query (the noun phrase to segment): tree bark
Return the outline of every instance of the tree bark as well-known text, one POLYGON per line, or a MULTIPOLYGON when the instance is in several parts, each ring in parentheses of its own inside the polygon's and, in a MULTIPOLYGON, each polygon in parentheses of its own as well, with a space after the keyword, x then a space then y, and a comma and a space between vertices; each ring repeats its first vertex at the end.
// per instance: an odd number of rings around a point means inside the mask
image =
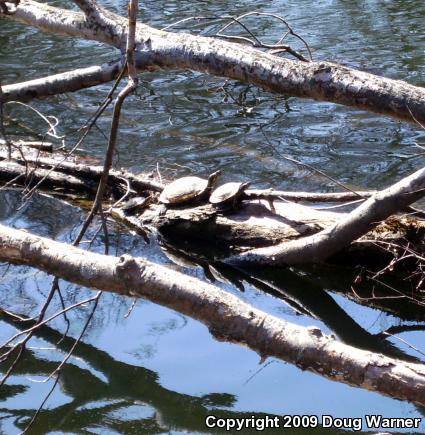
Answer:
POLYGON ((271 265, 290 265, 322 262, 374 228, 378 223, 423 197, 425 193, 425 167, 412 174, 386 189, 378 192, 339 221, 314 235, 271 247, 257 249, 233 257, 228 260, 230 264, 271 265))
MULTIPOLYGON (((91 165, 75 161, 73 157, 60 154, 47 157, 38 153, 31 153, 23 149, 24 159, 22 157, 20 152, 15 151, 12 155, 13 161, 7 162, 7 153, 0 150, 0 178, 8 182, 15 177, 19 176, 20 178, 16 180, 16 184, 23 185, 28 173, 28 168, 36 177, 40 181, 45 177, 45 185, 62 188, 67 188, 67 176, 69 180, 78 179, 78 183, 74 183, 76 189, 78 184, 85 183, 89 184, 87 191, 91 192, 94 188, 93 183, 98 183, 102 174, 103 168, 97 165, 91 165)), ((109 180, 111 185, 118 186, 126 181, 132 184, 130 185, 140 193, 145 191, 154 192, 161 192, 163 188, 162 184, 145 176, 136 175, 124 170, 116 170, 112 169, 109 174, 109 180)), ((81 192, 86 190, 83 185, 81 192)))
MULTIPOLYGON (((153 198, 150 205, 136 214, 128 214, 121 208, 123 201, 111 209, 112 216, 144 234, 147 227, 160 231, 163 235, 171 237, 179 236, 189 239, 196 239, 213 244, 225 251, 233 245, 233 253, 266 246, 275 251, 292 243, 299 243, 302 247, 307 237, 321 234, 349 219, 349 214, 330 210, 319 210, 292 202, 283 202, 281 198, 295 201, 337 201, 348 200, 359 197, 350 192, 321 193, 276 191, 270 190, 247 190, 243 198, 243 202, 234 210, 221 211, 208 204, 171 208, 163 215, 159 215, 159 206, 155 200, 157 193, 162 191, 164 185, 146 176, 133 174, 127 171, 111 170, 108 179, 111 203, 127 194, 153 198)), ((0 179, 12 185, 37 187, 53 194, 78 193, 92 199, 102 172, 102 167, 85 164, 60 154, 49 157, 24 149, 24 160, 16 150, 11 161, 7 160, 7 153, 0 150, 0 179)), ((412 216, 397 216, 380 223, 377 215, 368 213, 364 216, 373 224, 380 224, 372 231, 367 232, 367 228, 363 225, 364 233, 359 230, 359 237, 404 246, 407 241, 412 249, 421 251, 424 244, 425 222, 412 216)), ((346 237, 351 234, 354 238, 343 245, 338 234, 333 232, 330 243, 340 239, 340 252, 353 253, 345 257, 345 264, 350 264, 353 257, 358 265, 360 255, 364 266, 383 267, 383 261, 390 261, 392 257, 383 255, 382 250, 370 243, 357 244, 345 250, 346 245, 355 240, 356 233, 347 230, 346 237), (378 249, 381 255, 376 255, 378 249)), ((396 194, 390 202, 395 213, 404 210, 396 194)), ((304 255, 301 250, 299 255, 303 262, 315 262, 308 249, 304 255)), ((377 192, 365 191, 358 193, 368 198, 377 192)), ((268 264, 271 256, 267 254, 261 261, 268 264)), ((356 223, 351 226, 357 231, 356 223)), ((246 261, 243 254, 240 261, 246 261)))
POLYGON ((419 405, 425 405, 425 365, 406 362, 358 349, 341 343, 329 336, 324 336, 319 329, 296 326, 256 309, 235 296, 213 286, 169 269, 149 262, 141 258, 135 258, 125 255, 119 258, 92 253, 54 241, 0 225, 0 260, 32 266, 79 285, 134 297, 143 297, 189 316, 204 323, 216 338, 246 345, 264 357, 272 356, 293 363, 303 370, 308 370, 334 380, 381 393, 391 397, 410 401, 419 405))
MULTIPOLYGON (((136 36, 138 55, 136 62, 139 71, 166 69, 189 69, 257 85, 280 94, 337 103, 378 113, 413 122, 417 121, 425 123, 425 89, 410 85, 402 81, 389 79, 328 62, 303 62, 286 59, 249 47, 217 39, 181 33, 174 33, 158 30, 139 22, 136 36)), ((30 0, 22 0, 15 13, 6 18, 37 27, 43 31, 106 43, 124 50, 127 34, 127 24, 125 19, 102 8, 96 11, 86 10, 87 14, 56 8, 30 0)), ((40 82, 2 86, 4 102, 20 97, 38 98, 52 94, 46 84, 40 82)), ((88 79, 81 78, 81 88, 108 80, 117 73, 115 65, 109 68, 93 67, 87 74, 88 79)), ((58 84, 62 79, 63 89, 78 88, 69 84, 75 78, 64 76, 56 79, 56 90, 60 91, 58 84)))

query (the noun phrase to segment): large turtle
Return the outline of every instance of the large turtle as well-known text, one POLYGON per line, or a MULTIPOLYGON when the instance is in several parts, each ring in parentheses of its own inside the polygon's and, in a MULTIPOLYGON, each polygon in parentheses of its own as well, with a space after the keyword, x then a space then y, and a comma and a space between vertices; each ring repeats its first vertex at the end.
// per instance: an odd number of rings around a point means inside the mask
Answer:
POLYGON ((238 202, 241 198, 245 190, 249 187, 250 183, 248 182, 243 183, 241 182, 230 182, 222 185, 215 189, 212 193, 210 197, 209 202, 218 208, 224 208, 228 206, 235 208, 238 202))
MULTIPOLYGON (((159 202, 165 206, 178 206, 202 200, 208 195, 215 184, 221 172, 218 170, 213 173, 206 179, 194 176, 191 176, 180 178, 167 185, 162 192, 159 198, 159 202)), ((165 208, 160 211, 165 213, 165 208)))

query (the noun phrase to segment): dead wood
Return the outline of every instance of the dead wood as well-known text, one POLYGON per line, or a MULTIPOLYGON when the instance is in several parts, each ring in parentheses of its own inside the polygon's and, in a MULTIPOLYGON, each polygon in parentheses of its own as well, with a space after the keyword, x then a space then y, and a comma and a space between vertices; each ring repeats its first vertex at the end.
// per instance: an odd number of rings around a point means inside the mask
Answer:
MULTIPOLYGON (((243 45, 217 39, 181 33, 173 33, 155 29, 138 22, 136 36, 138 56, 135 63, 139 71, 163 69, 189 69, 257 85, 280 94, 332 102, 383 114, 412 122, 425 122, 425 90, 400 81, 385 78, 328 62, 303 62, 283 58, 243 45)), ((128 29, 127 20, 99 6, 86 10, 82 8, 84 13, 61 9, 30 0, 22 0, 15 13, 4 17, 38 28, 43 31, 106 43, 121 50, 125 48, 128 29)), ((2 86, 3 102, 16 99, 27 100, 53 95, 51 85, 58 93, 62 87, 66 92, 78 89, 78 80, 81 89, 116 77, 120 69, 119 63, 115 61, 110 64, 91 68, 86 73, 79 71, 75 76, 72 71, 60 77, 41 79, 34 82, 2 86)))
MULTIPOLYGON (((20 185, 24 185, 28 172, 27 168, 35 173, 39 180, 46 176, 45 186, 66 187, 68 178, 72 180, 79 180, 80 184, 88 183, 91 186, 85 186, 81 185, 81 192, 89 193, 93 191, 92 183, 98 183, 102 173, 103 167, 98 165, 91 165, 87 163, 83 163, 83 158, 78 159, 59 153, 52 155, 25 152, 23 159, 20 152, 14 151, 12 155, 13 159, 13 171, 8 170, 7 152, 0 149, 0 179, 10 182, 12 174, 17 177, 16 184, 20 185)), ((121 191, 125 190, 124 186, 127 182, 131 183, 133 189, 140 194, 144 192, 162 192, 163 185, 148 177, 134 174, 124 170, 111 170, 108 178, 110 187, 114 187, 121 191)), ((75 183, 75 189, 78 190, 78 183, 75 183)))
POLYGON ((76 284, 135 297, 143 297, 192 317, 204 323, 216 338, 246 345, 264 357, 271 356, 293 363, 303 370, 308 370, 334 380, 363 388, 396 398, 410 401, 419 405, 425 405, 425 370, 423 365, 405 362, 345 345, 328 336, 323 335, 319 329, 310 329, 290 324, 256 309, 235 296, 213 286, 164 267, 153 264, 141 258, 133 258, 127 255, 119 258, 92 253, 27 233, 0 225, 0 260, 12 263, 32 266, 76 284))
POLYGON ((283 200, 298 202, 341 202, 356 201, 362 198, 369 198, 376 191, 358 191, 354 193, 349 191, 343 192, 330 192, 326 193, 320 192, 294 192, 271 189, 266 190, 250 189, 244 192, 244 198, 249 199, 283 200))
MULTIPOLYGON (((301 201, 339 201, 356 195, 350 192, 321 193, 299 192, 286 192, 254 189, 247 191, 243 201, 237 209, 220 211, 208 204, 173 208, 169 208, 164 215, 159 216, 158 205, 155 200, 145 209, 135 215, 129 215, 121 208, 122 202, 111 209, 112 215, 127 225, 144 233, 148 227, 166 236, 179 236, 188 239, 207 241, 223 248, 226 253, 231 246, 234 253, 261 247, 271 247, 317 234, 348 219, 349 213, 319 210, 301 204, 281 201, 286 197, 301 201)), ((0 151, 0 179, 10 185, 27 186, 36 186, 52 192, 66 195, 67 191, 84 195, 92 200, 102 172, 102 166, 85 164, 84 160, 69 157, 59 154, 47 157, 39 152, 26 152, 23 160, 19 152, 14 151, 12 161, 7 161, 7 151, 0 151)), ((374 230, 358 235, 370 241, 366 243, 348 245, 340 248, 347 255, 337 258, 346 264, 358 263, 361 256, 363 264, 382 266, 382 262, 376 265, 376 260, 388 261, 390 257, 373 244, 373 240, 397 244, 408 241, 414 250, 423 251, 425 225, 423 221, 412 216, 394 216, 379 224, 374 230)), ((127 171, 111 170, 108 178, 108 182, 111 204, 129 192, 129 196, 154 196, 164 188, 162 184, 146 176, 133 174, 127 171)), ((369 196, 373 192, 360 192, 369 196)), ((372 218, 373 223, 379 221, 372 218)))
POLYGON ((42 168, 35 168, 29 165, 24 166, 12 161, 4 160, 0 162, 0 180, 9 185, 19 185, 32 188, 36 186, 42 189, 46 189, 54 191, 61 188, 69 193, 92 194, 96 191, 96 182, 89 180, 84 180, 79 177, 42 168))
POLYGON ((388 188, 374 194, 365 202, 334 224, 329 226, 317 234, 268 248, 262 248, 241 254, 230 259, 232 264, 249 264, 253 265, 266 264, 271 265, 275 264, 286 265, 322 262, 343 249, 375 227, 382 221, 423 197, 425 193, 425 167, 404 178, 388 188))
MULTIPOLYGON (((10 145, 16 149, 20 149, 31 148, 39 150, 45 152, 49 152, 49 153, 53 152, 54 147, 52 143, 47 141, 25 141, 17 139, 10 140, 9 138, 9 141, 10 145)), ((3 147, 7 145, 5 141, 2 139, 0 139, 0 147, 3 147)))

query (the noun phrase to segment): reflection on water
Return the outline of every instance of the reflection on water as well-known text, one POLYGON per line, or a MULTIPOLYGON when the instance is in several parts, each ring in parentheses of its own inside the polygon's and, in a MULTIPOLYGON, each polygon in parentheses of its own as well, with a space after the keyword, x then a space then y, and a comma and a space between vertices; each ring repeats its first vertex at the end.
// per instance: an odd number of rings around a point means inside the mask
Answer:
MULTIPOLYGON (((386 416, 418 416, 422 412, 413 406, 326 380, 275 361, 260 363, 253 351, 213 340, 204 326, 168 310, 140 300, 127 318, 132 301, 113 295, 105 295, 80 348, 62 373, 59 389, 49 400, 33 433, 52 431, 98 433, 206 433, 202 420, 209 411, 231 416, 265 412, 275 414, 329 414, 342 417, 357 417, 372 412, 386 416)), ((224 80, 189 72, 175 71, 144 74, 138 95, 126 101, 119 141, 119 164, 135 171, 159 168, 165 178, 196 172, 205 175, 220 167, 226 180, 250 180, 257 187, 325 191, 333 188, 329 181, 282 159, 283 154, 312 165, 355 187, 381 187, 424 165, 424 157, 410 158, 425 141, 424 129, 340 106, 279 96, 231 82, 224 86, 224 80)), ((424 85, 423 55, 425 3, 414 1, 352 1, 300 2, 279 0, 274 2, 183 1, 155 2, 143 5, 140 14, 144 21, 160 27, 193 14, 194 10, 203 15, 238 14, 255 9, 281 14, 308 40, 316 59, 328 59, 390 77, 399 78, 418 85, 424 85)), ((271 314, 307 326, 315 325, 327 332, 333 331, 342 340, 368 348, 384 343, 374 335, 399 322, 389 311, 382 311, 360 306, 341 296, 347 282, 335 272, 284 272, 262 277, 238 277, 236 286, 226 272, 189 264, 175 264, 163 254, 154 240, 151 244, 111 226, 111 243, 117 252, 142 255, 203 279, 208 279, 271 314)), ((114 50, 97 44, 43 34, 33 29, 2 21, 0 33, 0 81, 10 83, 87 65, 87 58, 95 65, 118 55, 114 50)), ((0 429, 9 434, 23 428, 50 386, 32 382, 47 375, 71 344, 66 339, 57 350, 51 350, 65 324, 60 317, 42 331, 25 355, 25 360, 8 386, 1 390, 0 429)), ((72 241, 83 217, 80 209, 38 195, 28 204, 23 204, 17 192, 1 192, 0 220, 6 224, 59 240, 72 241)), ((24 267, 0 267, 0 305, 28 315, 36 314, 48 290, 51 278, 24 267)), ((106 86, 32 103, 37 109, 60 118, 59 133, 67 135, 67 145, 72 145, 78 128, 91 115, 110 87, 106 86)), ((85 152, 101 157, 106 145, 105 136, 110 123, 110 111, 103 116, 82 147, 85 152)), ((39 134, 46 128, 25 108, 10 105, 9 112, 39 134)), ((69 305, 91 295, 91 291, 62 283, 61 287, 69 305)), ((90 308, 82 307, 72 313, 71 335, 77 336, 90 308)), ((414 330, 401 336, 421 349, 423 332, 414 330)), ((250 22, 260 32, 279 32, 276 23, 250 22)), ((7 339, 17 326, 3 319, 0 329, 1 340, 7 339)), ((118 12, 125 13, 126 1, 104 2, 118 12)), ((12 123, 8 128, 11 133, 26 135, 26 131, 12 123)), ((424 357, 402 345, 402 351, 420 359, 424 357)), ((92 249, 102 251, 102 239, 97 239, 92 249)), ((316 433, 339 433, 322 429, 316 433)), ((61 307, 56 300, 52 310, 61 307)))

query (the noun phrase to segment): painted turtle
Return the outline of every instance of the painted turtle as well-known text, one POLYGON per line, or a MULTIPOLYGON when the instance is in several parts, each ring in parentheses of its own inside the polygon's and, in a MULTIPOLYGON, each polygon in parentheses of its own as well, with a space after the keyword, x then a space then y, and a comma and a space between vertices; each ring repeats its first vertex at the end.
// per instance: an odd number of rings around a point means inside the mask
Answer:
POLYGON ((159 202, 165 206, 174 205, 176 206, 185 204, 203 199, 211 190, 216 182, 221 171, 217 171, 213 173, 206 179, 194 176, 183 177, 176 180, 166 186, 159 197, 159 202))
POLYGON ((241 198, 245 190, 249 187, 250 183, 248 182, 243 183, 241 182, 230 182, 222 185, 215 189, 212 193, 210 197, 209 202, 216 207, 221 208, 228 206, 235 208, 238 202, 241 198))

